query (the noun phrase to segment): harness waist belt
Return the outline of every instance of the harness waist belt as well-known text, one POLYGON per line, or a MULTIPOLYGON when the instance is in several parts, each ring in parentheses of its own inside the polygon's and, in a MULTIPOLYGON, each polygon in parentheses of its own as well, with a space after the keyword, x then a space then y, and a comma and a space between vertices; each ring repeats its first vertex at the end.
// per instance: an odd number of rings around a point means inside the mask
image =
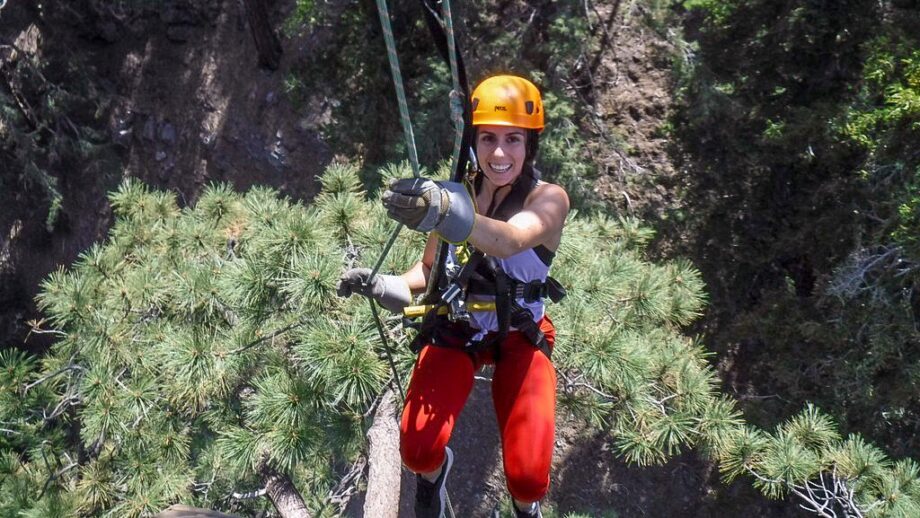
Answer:
MULTIPOLYGON (((566 292, 559 282, 549 276, 545 282, 537 280, 526 282, 522 282, 511 279, 509 283, 510 287, 509 291, 513 294, 513 299, 523 299, 529 303, 536 302, 544 298, 549 298, 556 304, 565 297, 566 292)), ((467 289, 467 294, 486 295, 495 295, 495 284, 491 282, 478 280, 474 278, 470 280, 467 289)))

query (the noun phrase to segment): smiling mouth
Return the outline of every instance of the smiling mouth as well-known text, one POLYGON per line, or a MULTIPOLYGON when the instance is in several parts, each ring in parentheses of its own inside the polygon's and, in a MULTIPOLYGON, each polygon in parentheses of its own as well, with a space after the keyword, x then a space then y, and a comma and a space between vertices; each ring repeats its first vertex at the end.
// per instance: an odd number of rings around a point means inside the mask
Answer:
POLYGON ((506 173, 512 170, 512 164, 495 164, 490 162, 489 165, 491 169, 497 173, 506 173))

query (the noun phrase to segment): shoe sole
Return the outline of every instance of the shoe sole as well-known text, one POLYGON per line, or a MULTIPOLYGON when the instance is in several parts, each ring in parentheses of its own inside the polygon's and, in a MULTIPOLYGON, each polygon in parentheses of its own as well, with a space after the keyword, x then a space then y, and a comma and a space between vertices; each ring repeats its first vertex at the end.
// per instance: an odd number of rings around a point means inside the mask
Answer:
POLYGON ((443 472, 444 478, 443 483, 439 489, 439 493, 441 506, 439 516, 441 518, 446 518, 447 493, 446 484, 447 478, 452 467, 453 461, 453 455, 452 451, 449 447, 445 447, 445 452, 446 458, 444 463, 443 472))

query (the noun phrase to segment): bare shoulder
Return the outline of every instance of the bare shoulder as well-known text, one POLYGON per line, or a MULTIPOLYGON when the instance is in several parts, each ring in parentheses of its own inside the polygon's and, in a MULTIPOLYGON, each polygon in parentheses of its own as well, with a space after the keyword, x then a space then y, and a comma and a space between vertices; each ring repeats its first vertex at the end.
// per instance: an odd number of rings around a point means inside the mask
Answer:
POLYGON ((558 185, 546 182, 539 182, 529 194, 521 215, 536 223, 535 228, 540 228, 538 244, 541 244, 554 251, 558 248, 566 218, 570 208, 568 196, 564 188, 558 185))
POLYGON ((570 205, 567 193, 563 187, 549 182, 539 181, 528 197, 526 205, 531 206, 544 206, 549 205, 554 206, 558 209, 562 209, 563 213, 567 213, 570 205))

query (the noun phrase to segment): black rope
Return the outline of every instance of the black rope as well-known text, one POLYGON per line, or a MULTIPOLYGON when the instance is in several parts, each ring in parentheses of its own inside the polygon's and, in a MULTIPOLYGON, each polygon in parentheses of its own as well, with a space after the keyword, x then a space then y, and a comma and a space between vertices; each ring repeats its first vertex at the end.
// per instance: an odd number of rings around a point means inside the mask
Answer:
MULTIPOLYGON (((449 62, 449 53, 447 41, 447 35, 444 27, 444 23, 438 15, 436 9, 430 4, 429 0, 420 0, 422 4, 426 23, 433 38, 439 53, 446 62, 449 62)), ((469 87, 464 63, 459 45, 455 45, 455 55, 457 62, 459 79, 465 98, 469 103, 469 87)), ((468 109, 465 114, 468 115, 468 109)))
MULTIPOLYGON (((462 89, 464 110, 464 129, 461 146, 462 151, 471 149, 473 134, 470 100, 470 91, 464 62, 462 56, 460 45, 456 43, 455 50, 459 80, 462 89)), ((433 267, 429 275, 426 291, 421 300, 421 304, 433 304, 439 300, 439 290, 445 267, 448 251, 448 243, 441 241, 436 250, 433 267)), ((426 24, 438 50, 443 59, 449 64, 449 53, 446 33, 443 22, 437 14, 437 10, 432 4, 430 0, 420 0, 426 24)), ((452 173, 451 181, 459 182, 463 180, 470 161, 467 153, 462 152, 456 168, 452 173)))

